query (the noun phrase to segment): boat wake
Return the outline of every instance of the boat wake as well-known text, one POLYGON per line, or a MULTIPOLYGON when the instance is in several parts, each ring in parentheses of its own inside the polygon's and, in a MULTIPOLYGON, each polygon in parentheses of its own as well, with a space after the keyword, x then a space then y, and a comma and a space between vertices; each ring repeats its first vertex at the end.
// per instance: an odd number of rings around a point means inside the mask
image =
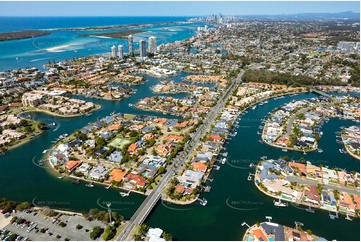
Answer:
POLYGON ((42 58, 30 60, 29 62, 37 62, 37 61, 49 59, 54 58, 52 57, 45 57, 47 58, 42 58))

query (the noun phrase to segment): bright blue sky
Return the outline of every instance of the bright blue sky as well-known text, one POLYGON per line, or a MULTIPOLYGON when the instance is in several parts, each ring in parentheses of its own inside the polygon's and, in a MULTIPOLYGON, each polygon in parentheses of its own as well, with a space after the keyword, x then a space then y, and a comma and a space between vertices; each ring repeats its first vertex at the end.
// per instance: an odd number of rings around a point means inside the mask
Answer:
POLYGON ((333 1, 328 1, 312 2, 308 1, 298 2, 286 2, 282 1, 278 2, 271 1, 261 2, 170 2, 77 2, 0 2, 0 16, 187 16, 208 15, 214 13, 221 13, 225 15, 241 15, 264 14, 282 14, 305 13, 341 12, 348 11, 359 12, 360 6, 359 1, 353 1, 349 2, 341 1, 337 2, 333 1))

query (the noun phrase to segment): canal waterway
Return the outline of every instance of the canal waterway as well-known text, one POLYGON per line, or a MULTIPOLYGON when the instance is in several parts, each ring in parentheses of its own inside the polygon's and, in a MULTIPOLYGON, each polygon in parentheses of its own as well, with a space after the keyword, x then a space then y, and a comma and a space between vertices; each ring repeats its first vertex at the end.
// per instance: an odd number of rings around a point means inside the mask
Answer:
POLYGON ((304 158, 316 164, 323 164, 330 167, 338 167, 359 171, 359 161, 346 154, 341 154, 338 150, 342 146, 336 143, 336 136, 335 132, 341 129, 338 127, 358 124, 354 122, 336 119, 332 119, 322 127, 323 135, 319 143, 320 148, 325 151, 321 153, 315 152, 304 155, 299 152, 287 152, 258 142, 262 138, 257 133, 262 120, 273 109, 287 103, 293 99, 298 100, 317 96, 314 94, 303 94, 295 96, 289 96, 282 99, 271 99, 267 105, 259 106, 254 110, 250 109, 247 113, 242 116, 236 136, 226 146, 229 155, 227 163, 221 166, 220 170, 211 172, 210 178, 215 180, 207 183, 212 187, 210 193, 202 193, 200 198, 206 198, 208 203, 205 207, 195 204, 185 207, 162 202, 158 203, 146 222, 150 227, 159 227, 172 234, 179 240, 240 240, 247 228, 240 225, 245 222, 251 225, 257 222, 266 221, 265 216, 272 216, 274 222, 294 227, 294 221, 302 222, 305 229, 311 229, 314 233, 327 239, 348 240, 359 240, 360 226, 359 220, 355 219, 351 223, 342 216, 336 220, 330 220, 327 212, 316 210, 314 214, 304 211, 305 207, 296 207, 278 208, 273 206, 273 198, 263 194, 257 189, 252 181, 247 181, 249 172, 254 173, 254 169, 249 168, 250 163, 256 164, 261 156, 265 156, 276 159, 286 155, 295 159, 304 158))
MULTIPOLYGON (((283 99, 272 99, 266 104, 255 109, 250 109, 243 115, 239 125, 238 134, 226 146, 229 155, 227 163, 221 166, 220 171, 213 171, 210 177, 215 180, 209 184, 212 188, 210 193, 204 193, 200 196, 207 199, 208 203, 205 207, 195 204, 183 207, 162 202, 158 203, 146 222, 153 227, 159 227, 173 234, 177 240, 239 240, 246 229, 240 225, 244 222, 251 224, 265 220, 265 216, 272 216, 275 222, 293 226, 295 220, 304 223, 304 229, 310 229, 320 236, 324 235, 327 239, 348 240, 359 240, 359 220, 349 221, 345 220, 343 216, 334 221, 329 219, 327 212, 316 210, 315 214, 308 213, 301 207, 277 208, 273 206, 273 199, 259 192, 252 182, 247 181, 248 172, 255 172, 248 167, 250 163, 257 163, 260 157, 276 158, 286 155, 295 159, 303 157, 315 164, 323 164, 330 167, 337 167, 359 171, 359 161, 346 154, 341 154, 338 150, 342 146, 336 143, 336 132, 343 126, 354 125, 356 122, 336 119, 332 119, 321 128, 324 134, 319 143, 320 148, 325 151, 321 153, 314 152, 304 155, 299 152, 284 152, 280 149, 259 143, 260 137, 257 133, 262 120, 266 116, 275 108, 293 100, 316 97, 316 94, 301 94, 294 96, 288 96, 283 99)), ((77 185, 70 182, 67 178, 59 179, 52 173, 48 167, 38 167, 35 162, 43 156, 42 151, 51 147, 53 141, 60 135, 66 133, 70 134, 86 125, 113 112, 117 112, 137 114, 162 115, 158 113, 141 111, 129 106, 142 98, 156 95, 150 92, 150 88, 161 80, 147 76, 147 83, 136 86, 137 92, 129 98, 121 101, 108 101, 91 98, 82 98, 99 104, 103 107, 89 116, 66 118, 55 117, 36 112, 23 114, 34 119, 49 123, 56 122, 56 127, 48 130, 27 143, 15 149, 8 151, 0 160, 0 197, 6 197, 13 200, 33 202, 36 206, 49 206, 55 208, 82 212, 92 208, 105 209, 107 200, 112 203, 112 209, 129 218, 135 211, 144 199, 143 195, 133 193, 128 197, 120 197, 119 190, 113 189, 106 190, 104 186, 86 187, 84 183, 77 185)), ((179 81, 186 75, 182 72, 180 75, 169 79, 179 81)), ((184 97, 188 94, 175 94, 176 97, 184 97)), ((174 116, 164 115, 169 118, 174 116)))

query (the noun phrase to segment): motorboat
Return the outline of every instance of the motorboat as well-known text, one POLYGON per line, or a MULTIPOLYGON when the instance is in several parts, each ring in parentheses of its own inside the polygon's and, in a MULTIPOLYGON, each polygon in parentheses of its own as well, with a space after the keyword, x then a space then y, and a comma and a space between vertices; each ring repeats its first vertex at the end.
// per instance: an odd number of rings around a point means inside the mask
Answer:
POLYGON ((278 201, 274 200, 274 202, 273 200, 274 206, 279 207, 287 207, 288 205, 288 203, 283 203, 280 198, 278 201))

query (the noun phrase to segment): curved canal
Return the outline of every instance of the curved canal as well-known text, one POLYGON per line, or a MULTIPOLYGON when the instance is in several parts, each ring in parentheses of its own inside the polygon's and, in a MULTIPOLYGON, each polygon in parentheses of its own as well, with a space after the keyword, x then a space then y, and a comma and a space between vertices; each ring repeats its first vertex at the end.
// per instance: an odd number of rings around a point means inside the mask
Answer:
POLYGON ((272 216, 274 222, 294 227, 294 221, 305 223, 303 229, 311 229, 315 235, 323 236, 327 239, 348 240, 359 240, 360 226, 359 220, 349 221, 342 216, 336 220, 330 220, 327 212, 316 210, 314 214, 304 211, 304 207, 296 207, 278 208, 273 206, 273 198, 266 196, 257 189, 252 181, 247 181, 248 174, 255 171, 249 168, 249 164, 258 162, 260 157, 276 158, 286 155, 295 159, 303 157, 315 164, 321 163, 327 166, 344 168, 359 171, 359 162, 348 155, 339 153, 340 144, 337 144, 335 132, 340 130, 339 126, 347 126, 356 123, 349 121, 332 119, 322 127, 323 135, 318 146, 325 151, 321 153, 314 152, 304 155, 299 152, 285 152, 281 150, 258 142, 261 137, 257 133, 262 120, 272 110, 294 99, 298 100, 317 96, 313 94, 303 94, 295 96, 289 96, 282 99, 271 99, 267 105, 259 106, 254 110, 250 109, 242 116, 236 136, 226 146, 229 155, 227 163, 221 166, 220 170, 212 172, 210 178, 215 179, 208 184, 212 187, 210 193, 202 193, 201 198, 205 198, 209 201, 205 207, 195 204, 185 207, 170 204, 162 202, 158 203, 153 212, 146 222, 150 227, 159 227, 168 232, 172 233, 177 240, 241 240, 246 228, 240 225, 245 222, 251 225, 265 220, 265 216, 272 216))
MULTIPOLYGON (((201 194, 209 201, 206 207, 196 204, 185 207, 159 202, 146 223, 153 227, 159 227, 173 234, 177 240, 240 240, 246 228, 241 226, 244 221, 250 224, 265 220, 265 216, 272 216, 275 222, 293 226, 294 220, 305 223, 304 228, 310 229, 315 233, 328 239, 347 240, 359 240, 360 223, 356 219, 352 222, 346 220, 341 216, 337 221, 330 220, 327 213, 318 210, 313 214, 307 213, 301 208, 277 208, 273 206, 273 199, 259 192, 252 182, 247 181, 248 173, 254 171, 249 168, 249 164, 258 162, 259 157, 265 155, 271 158, 287 155, 296 159, 303 157, 316 164, 321 163, 330 167, 337 167, 359 171, 359 162, 348 155, 338 153, 340 145, 336 143, 335 131, 339 131, 339 126, 347 126, 355 123, 348 121, 332 119, 323 126, 322 130, 324 134, 319 144, 324 153, 312 153, 305 155, 298 152, 285 152, 258 142, 261 137, 257 133, 261 121, 271 110, 292 100, 314 97, 314 94, 303 94, 276 100, 272 99, 268 104, 252 109, 242 116, 237 136, 232 139, 226 147, 229 154, 229 158, 226 164, 222 165, 220 171, 213 171, 210 177, 215 179, 211 184, 211 192, 201 194)), ((141 98, 155 95, 150 92, 150 87, 158 83, 160 79, 148 78, 148 82, 140 86, 136 86, 137 92, 129 98, 121 101, 107 101, 95 99, 89 99, 103 107, 90 116, 70 118, 53 117, 43 113, 28 113, 32 118, 50 123, 55 121, 58 127, 49 130, 25 144, 15 149, 8 151, 0 160, 0 197, 6 197, 13 200, 22 201, 26 200, 36 205, 78 211, 85 211, 91 208, 104 209, 106 200, 112 202, 112 208, 127 218, 131 216, 144 199, 144 196, 133 193, 128 197, 120 197, 119 190, 111 189, 107 190, 102 186, 96 186, 92 189, 85 187, 83 183, 75 185, 65 178, 61 180, 54 176, 47 167, 40 167, 32 162, 41 158, 43 150, 51 147, 51 141, 57 138, 60 134, 71 133, 87 124, 113 112, 160 115, 156 113, 141 111, 128 106, 129 103, 135 103, 141 98)), ((179 80, 184 74, 173 79, 179 80)), ((187 95, 180 93, 179 97, 187 95)))

